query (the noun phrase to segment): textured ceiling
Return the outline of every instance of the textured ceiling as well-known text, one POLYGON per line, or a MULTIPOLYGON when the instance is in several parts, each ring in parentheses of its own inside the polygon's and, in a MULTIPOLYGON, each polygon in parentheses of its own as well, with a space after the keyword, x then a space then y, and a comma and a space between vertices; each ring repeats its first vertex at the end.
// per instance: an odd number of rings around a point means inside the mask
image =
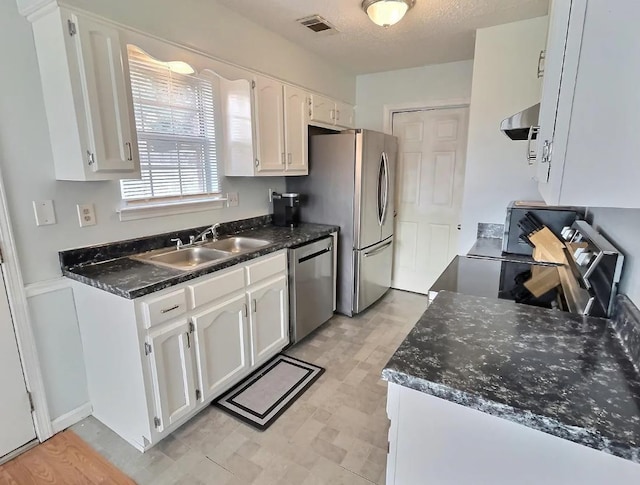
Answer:
POLYGON ((546 15, 548 8, 548 0, 416 0, 416 4, 398 24, 387 29, 374 25, 361 9, 361 0, 217 0, 218 2, 261 25, 355 73, 368 73, 470 59, 474 56, 475 29, 546 15), (308 29, 296 23, 296 19, 314 14, 319 14, 335 26, 339 32, 315 34, 308 29))

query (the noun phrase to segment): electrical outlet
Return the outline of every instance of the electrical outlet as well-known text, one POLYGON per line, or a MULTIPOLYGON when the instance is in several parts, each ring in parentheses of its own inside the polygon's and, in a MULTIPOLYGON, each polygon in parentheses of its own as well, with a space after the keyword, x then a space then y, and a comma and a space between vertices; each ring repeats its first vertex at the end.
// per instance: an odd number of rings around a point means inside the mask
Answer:
POLYGON ((239 204, 239 196, 237 192, 227 193, 227 206, 230 207, 237 207, 239 204))
POLYGON ((77 210, 80 227, 92 226, 96 224, 96 220, 94 208, 93 204, 77 204, 77 210))
POLYGON ((40 201, 33 201, 33 207, 37 226, 56 224, 56 220, 53 201, 51 200, 44 200, 40 201))

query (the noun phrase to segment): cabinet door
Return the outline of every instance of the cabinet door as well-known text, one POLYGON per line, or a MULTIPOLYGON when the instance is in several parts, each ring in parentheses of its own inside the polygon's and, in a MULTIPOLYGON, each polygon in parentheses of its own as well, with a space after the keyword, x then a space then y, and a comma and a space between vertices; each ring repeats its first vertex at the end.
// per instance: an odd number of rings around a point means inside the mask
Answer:
MULTIPOLYGON (((551 164, 556 162, 561 163, 561 157, 552 156, 560 97, 566 54, 566 48, 572 2, 567 0, 556 0, 551 3, 549 26, 544 65, 544 72, 539 119, 540 130, 537 136, 537 154, 536 158, 537 170, 537 176, 542 195, 548 195, 549 187, 545 187, 550 177, 551 164)), ((561 149, 556 146, 558 152, 561 149)), ((564 82, 568 81, 565 77, 564 82)))
POLYGON ((121 44, 117 30, 86 18, 72 15, 75 42, 81 81, 87 131, 87 161, 94 172, 136 172, 139 168, 138 152, 132 113, 133 109, 132 105, 125 47, 121 44))
POLYGON ((215 397, 225 386, 239 377, 250 367, 247 317, 248 310, 244 291, 239 295, 193 317, 193 321, 195 329, 196 353, 198 368, 199 387, 202 391, 202 401, 215 397))
POLYGON ((189 324, 185 319, 163 326, 157 331, 149 333, 151 368, 153 380, 153 390, 157 412, 161 422, 157 430, 162 431, 185 416, 196 407, 196 393, 194 381, 194 370, 191 345, 192 337, 189 332, 189 324))
POLYGON ((250 316, 252 366, 259 365, 278 353, 289 342, 287 276, 282 276, 270 282, 257 287, 247 294, 250 304, 251 311, 250 316))
POLYGON ((303 175, 308 174, 308 103, 309 98, 306 92, 300 89, 289 86, 284 86, 284 107, 285 144, 287 151, 287 157, 286 172, 292 172, 303 175))
POLYGON ((346 128, 355 128, 355 108, 351 105, 346 103, 340 102, 336 102, 336 125, 346 128))
POLYGON ((284 146, 283 119, 283 85, 277 81, 257 76, 255 89, 256 95, 256 114, 257 120, 256 127, 258 142, 258 161, 256 169, 257 173, 274 172, 284 173, 286 152, 284 146))
POLYGON ((329 125, 335 125, 335 114, 336 106, 334 101, 325 97, 317 95, 312 95, 311 112, 310 120, 313 121, 329 125))

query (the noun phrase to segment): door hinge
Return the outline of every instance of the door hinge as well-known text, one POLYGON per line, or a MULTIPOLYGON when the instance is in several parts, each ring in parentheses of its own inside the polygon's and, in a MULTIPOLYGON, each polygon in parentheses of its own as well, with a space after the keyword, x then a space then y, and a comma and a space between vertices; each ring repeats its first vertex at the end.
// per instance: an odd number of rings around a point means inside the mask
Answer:
POLYGON ((144 349, 145 355, 148 355, 152 353, 152 349, 151 345, 145 342, 144 345, 144 349))
POLYGON ((251 83, 251 88, 254 89, 255 89, 256 85, 256 84, 255 80, 252 80, 251 83))
POLYGON ((93 165, 95 162, 95 157, 93 153, 87 150, 87 162, 89 166, 93 165))
POLYGON ((30 411, 33 412, 35 411, 34 401, 33 400, 33 396, 31 392, 27 390, 27 394, 29 402, 30 407, 30 411))
POLYGON ((158 417, 154 417, 153 420, 154 426, 156 429, 160 427, 161 423, 160 419, 158 417))
POLYGON ((194 324, 192 320, 190 320, 189 323, 189 332, 192 333, 194 332, 195 328, 194 324))
POLYGON ((259 159, 255 159, 255 166, 258 167, 259 167, 259 159))
POLYGON ((77 32, 76 28, 76 24, 70 20, 68 20, 68 31, 70 36, 74 36, 77 32))
POLYGON ((199 400, 201 396, 201 391, 198 389, 195 390, 196 400, 199 400))

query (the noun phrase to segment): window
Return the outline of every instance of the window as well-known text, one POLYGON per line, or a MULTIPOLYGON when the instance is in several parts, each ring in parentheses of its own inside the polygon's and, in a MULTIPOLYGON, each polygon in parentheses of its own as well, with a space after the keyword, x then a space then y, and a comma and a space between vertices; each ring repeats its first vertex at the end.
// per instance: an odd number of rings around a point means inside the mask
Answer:
POLYGON ((220 190, 217 157, 216 134, 216 104, 218 100, 218 88, 216 79, 203 78, 188 74, 181 74, 190 66, 179 62, 160 62, 136 47, 128 46, 128 52, 132 91, 141 167, 141 180, 121 180, 121 196, 127 203, 144 202, 174 202, 218 194, 220 190))

